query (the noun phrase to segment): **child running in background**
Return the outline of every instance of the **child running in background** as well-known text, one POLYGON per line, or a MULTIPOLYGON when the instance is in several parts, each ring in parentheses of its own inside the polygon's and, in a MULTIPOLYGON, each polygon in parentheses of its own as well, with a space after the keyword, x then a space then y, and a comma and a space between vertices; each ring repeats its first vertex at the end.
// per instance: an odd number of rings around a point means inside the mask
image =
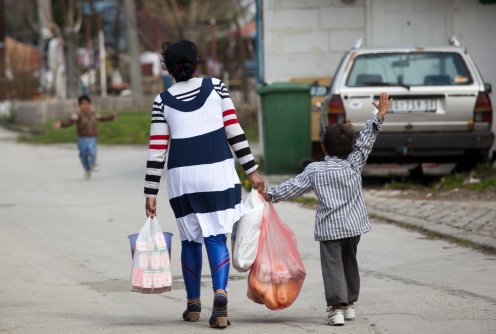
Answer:
POLYGON ((352 127, 345 125, 332 125, 326 129, 323 139, 323 146, 326 156, 324 161, 309 164, 302 173, 278 186, 269 188, 264 194, 265 199, 274 203, 299 196, 313 189, 319 201, 316 216, 314 231, 314 239, 320 242, 320 254, 328 316, 327 324, 339 326, 355 317, 354 303, 358 300, 360 285, 359 271, 356 256, 360 236, 369 231, 371 227, 362 192, 361 172, 372 149, 390 104, 389 95, 381 92, 379 103, 372 102, 378 110, 366 123, 355 142, 355 135, 352 127))
POLYGON ((97 121, 111 121, 116 119, 116 113, 107 116, 103 116, 91 110, 91 100, 88 95, 83 95, 78 98, 79 112, 72 114, 71 117, 65 120, 54 122, 53 128, 68 127, 76 123, 78 136, 77 143, 80 157, 85 173, 85 178, 89 180, 92 171, 96 171, 96 164, 97 144, 96 139, 98 132, 97 121))

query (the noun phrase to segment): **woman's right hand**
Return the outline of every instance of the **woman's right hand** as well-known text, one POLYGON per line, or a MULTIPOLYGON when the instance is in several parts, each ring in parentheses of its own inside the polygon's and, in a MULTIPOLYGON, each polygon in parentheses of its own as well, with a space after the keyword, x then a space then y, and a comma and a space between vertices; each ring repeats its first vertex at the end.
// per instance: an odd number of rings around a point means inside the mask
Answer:
POLYGON ((153 216, 153 217, 156 216, 156 198, 146 198, 146 202, 145 209, 147 218, 148 217, 153 216))
POLYGON ((257 172, 259 171, 253 171, 253 172, 247 175, 252 185, 252 189, 253 188, 260 192, 259 193, 263 194, 263 192, 265 189, 265 183, 263 177, 257 172))

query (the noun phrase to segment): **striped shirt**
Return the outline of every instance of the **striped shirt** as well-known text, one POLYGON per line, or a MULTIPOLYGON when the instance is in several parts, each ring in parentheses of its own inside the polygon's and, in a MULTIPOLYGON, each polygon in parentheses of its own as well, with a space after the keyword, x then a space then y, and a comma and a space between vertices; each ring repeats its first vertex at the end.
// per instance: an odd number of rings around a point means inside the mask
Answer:
POLYGON ((371 229, 371 224, 369 220, 362 192, 362 185, 361 172, 371 151, 383 121, 379 116, 375 115, 366 122, 357 139, 354 150, 345 160, 334 157, 325 156, 325 161, 309 164, 302 173, 276 187, 271 187, 268 191, 268 196, 272 202, 277 202, 298 196, 313 189, 319 201, 315 219, 314 236, 316 241, 334 240, 356 236, 365 233, 371 229))
MULTIPOLYGON (((165 109, 167 106, 163 103, 162 94, 158 94, 153 103, 150 134, 144 192, 146 197, 156 197, 158 193, 160 180, 165 164, 166 156, 169 146, 171 128, 165 116, 165 109)), ((204 78, 211 81, 214 90, 218 95, 219 103, 218 108, 222 114, 223 128, 228 143, 246 174, 255 171, 258 167, 252 154, 245 134, 240 125, 237 118, 235 108, 225 84, 221 80, 214 78, 204 78)), ((169 89, 169 93, 175 98, 180 101, 195 103, 195 99, 201 95, 204 83, 202 78, 193 78, 187 81, 177 83, 169 89)), ((204 123, 200 125, 205 128, 211 125, 204 123)), ((201 118, 197 121, 201 123, 201 118)), ((213 112, 217 111, 213 108, 213 112)))

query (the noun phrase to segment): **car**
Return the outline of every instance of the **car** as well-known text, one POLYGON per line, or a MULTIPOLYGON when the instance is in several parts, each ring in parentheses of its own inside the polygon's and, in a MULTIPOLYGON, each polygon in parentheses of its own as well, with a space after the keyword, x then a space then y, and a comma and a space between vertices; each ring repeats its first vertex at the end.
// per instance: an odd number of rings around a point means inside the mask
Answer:
POLYGON ((457 163, 458 169, 468 169, 481 162, 487 161, 494 141, 494 134, 491 130, 493 118, 493 110, 490 97, 491 85, 484 82, 474 62, 465 48, 461 47, 456 38, 451 38, 451 43, 439 46, 409 46, 363 47, 358 43, 344 54, 336 70, 320 111, 321 134, 329 124, 351 124, 358 133, 374 110, 372 102, 377 99, 381 92, 388 92, 393 99, 389 112, 369 158, 369 162, 388 163, 420 163, 424 162, 449 163, 457 163))

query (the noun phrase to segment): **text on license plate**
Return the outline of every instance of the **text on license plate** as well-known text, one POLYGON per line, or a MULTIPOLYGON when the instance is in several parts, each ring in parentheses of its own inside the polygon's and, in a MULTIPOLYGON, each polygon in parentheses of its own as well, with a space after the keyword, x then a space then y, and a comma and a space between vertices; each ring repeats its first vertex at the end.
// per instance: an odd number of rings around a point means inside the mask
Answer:
POLYGON ((401 100, 394 100, 393 98, 392 104, 390 108, 390 112, 399 113, 410 113, 431 112, 435 112, 437 105, 435 99, 415 99, 407 100, 409 99, 401 100))

